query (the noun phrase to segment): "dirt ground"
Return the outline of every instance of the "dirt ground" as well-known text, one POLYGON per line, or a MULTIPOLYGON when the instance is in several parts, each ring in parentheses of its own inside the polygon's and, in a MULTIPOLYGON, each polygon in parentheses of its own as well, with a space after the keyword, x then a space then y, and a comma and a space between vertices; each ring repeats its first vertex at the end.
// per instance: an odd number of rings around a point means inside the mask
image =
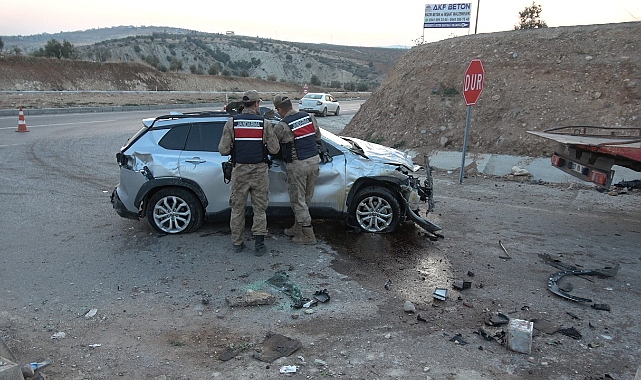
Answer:
POLYGON ((354 234, 335 222, 315 222, 320 245, 300 247, 288 243, 282 232, 288 221, 270 221, 269 254, 257 261, 250 252, 235 256, 228 248, 228 227, 223 224, 208 224, 196 233, 178 237, 158 236, 142 223, 115 219, 111 241, 114 251, 101 258, 94 283, 79 301, 57 299, 58 290, 19 308, 0 311, 2 336, 20 358, 54 359, 54 364, 41 370, 52 379, 274 379, 278 378, 411 379, 562 379, 583 380, 632 379, 641 362, 640 279, 641 223, 638 218, 641 201, 639 193, 613 197, 591 190, 573 189, 477 177, 458 185, 456 176, 441 174, 436 179, 437 213, 429 218, 443 227, 444 239, 430 242, 414 225, 405 225, 394 235, 354 234), (511 352, 503 342, 507 325, 491 326, 487 323, 498 312, 512 319, 545 321, 544 332, 535 330, 531 354, 511 352), (561 271, 541 259, 546 253, 557 263, 584 269, 599 269, 620 264, 614 277, 570 276, 562 282, 575 288, 569 293, 593 301, 577 303, 554 295, 547 288, 549 275, 561 271), (331 299, 308 309, 294 309, 292 298, 266 281, 279 272, 285 272, 291 284, 307 297, 326 289, 331 299), (269 353, 265 339, 268 334, 280 334, 300 344, 299 350, 268 363, 255 357, 269 353), (270 293, 276 301, 271 305, 230 307, 226 300, 250 291, 270 293), (581 335, 577 340, 553 330, 573 328, 581 335), (447 289, 446 301, 433 298, 435 288, 447 289), (297 366, 295 375, 279 374, 283 366, 297 366), (470 281, 470 289, 455 290, 454 282, 470 281), (594 304, 609 304, 610 311, 593 309, 594 304), (93 308, 98 309, 94 317, 84 317, 93 308), (404 311, 409 300, 415 309, 404 311), (222 359, 230 351, 231 360, 222 359), (66 337, 53 339, 62 332, 66 337))

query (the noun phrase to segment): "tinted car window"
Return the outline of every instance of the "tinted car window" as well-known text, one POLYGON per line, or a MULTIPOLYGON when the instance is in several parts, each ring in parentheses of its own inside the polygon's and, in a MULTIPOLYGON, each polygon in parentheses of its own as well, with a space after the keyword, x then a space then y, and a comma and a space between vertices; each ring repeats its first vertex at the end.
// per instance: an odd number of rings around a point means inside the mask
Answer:
POLYGON ((191 151, 203 151, 218 152, 218 145, 222 135, 222 131, 224 126, 224 122, 208 122, 204 123, 197 123, 193 124, 188 137, 185 149, 191 151))
POLYGON ((189 132, 191 124, 187 123, 187 124, 178 125, 170 129, 162 138, 159 142, 159 145, 166 149, 173 150, 184 150, 186 142, 189 132))

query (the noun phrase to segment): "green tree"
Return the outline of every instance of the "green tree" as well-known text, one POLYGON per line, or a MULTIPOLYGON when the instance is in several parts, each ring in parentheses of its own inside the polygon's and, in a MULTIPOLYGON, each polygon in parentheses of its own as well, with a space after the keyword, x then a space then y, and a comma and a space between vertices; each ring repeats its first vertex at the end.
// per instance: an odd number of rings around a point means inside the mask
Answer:
POLYGON ((108 48, 103 46, 104 47, 96 47, 93 52, 95 62, 96 61, 101 62, 106 62, 110 57, 111 59, 111 52, 108 48))
POLYGON ((527 29, 546 28, 547 26, 545 21, 541 20, 540 15, 542 11, 542 7, 534 2, 533 1, 532 6, 524 8, 523 10, 519 12, 519 24, 515 26, 515 30, 527 29))
POLYGON ((210 75, 218 75, 222 69, 222 65, 220 63, 216 62, 209 68, 208 73, 210 75))
POLYGON ((176 58, 172 58, 169 69, 172 71, 179 71, 183 69, 183 64, 182 60, 176 58))
POLYGON ((41 48, 32 55, 36 56, 53 57, 60 59, 63 58, 75 58, 75 48, 69 41, 65 40, 61 43, 55 39, 50 39, 46 44, 44 48, 41 48))
POLYGON ((317 75, 313 74, 311 77, 310 83, 313 85, 320 86, 321 84, 321 82, 317 75))

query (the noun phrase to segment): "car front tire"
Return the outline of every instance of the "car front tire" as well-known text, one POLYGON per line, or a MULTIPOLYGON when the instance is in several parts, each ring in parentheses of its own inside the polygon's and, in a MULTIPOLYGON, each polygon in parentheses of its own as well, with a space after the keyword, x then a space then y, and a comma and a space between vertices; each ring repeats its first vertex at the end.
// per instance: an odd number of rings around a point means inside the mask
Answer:
POLYGON ((400 219, 401 208, 398 201, 391 191, 383 187, 369 187, 359 191, 354 199, 355 205, 352 212, 352 216, 358 225, 363 231, 375 233, 388 233, 394 231, 398 224, 400 219))
POLYGON ((204 220, 202 207, 197 197, 190 191, 186 189, 178 187, 171 187, 160 190, 150 197, 147 209, 147 220, 151 227, 162 233, 172 234, 189 233, 194 231, 200 227, 204 220))

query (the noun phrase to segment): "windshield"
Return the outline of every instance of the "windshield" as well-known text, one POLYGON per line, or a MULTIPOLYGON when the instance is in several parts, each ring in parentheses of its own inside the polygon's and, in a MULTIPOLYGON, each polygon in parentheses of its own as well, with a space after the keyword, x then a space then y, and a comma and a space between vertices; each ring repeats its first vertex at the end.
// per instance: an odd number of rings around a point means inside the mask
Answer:
POLYGON ((350 149, 352 148, 352 144, 348 141, 339 136, 336 135, 322 128, 320 128, 322 137, 325 138, 330 141, 339 146, 341 146, 345 148, 350 149))
POLYGON ((322 94, 308 94, 304 96, 304 98, 311 99, 320 99, 322 98, 322 94))
POLYGON ((322 137, 332 142, 336 145, 343 147, 355 153, 367 158, 364 153, 361 147, 355 142, 348 138, 344 138, 336 135, 326 130, 321 128, 322 137))

